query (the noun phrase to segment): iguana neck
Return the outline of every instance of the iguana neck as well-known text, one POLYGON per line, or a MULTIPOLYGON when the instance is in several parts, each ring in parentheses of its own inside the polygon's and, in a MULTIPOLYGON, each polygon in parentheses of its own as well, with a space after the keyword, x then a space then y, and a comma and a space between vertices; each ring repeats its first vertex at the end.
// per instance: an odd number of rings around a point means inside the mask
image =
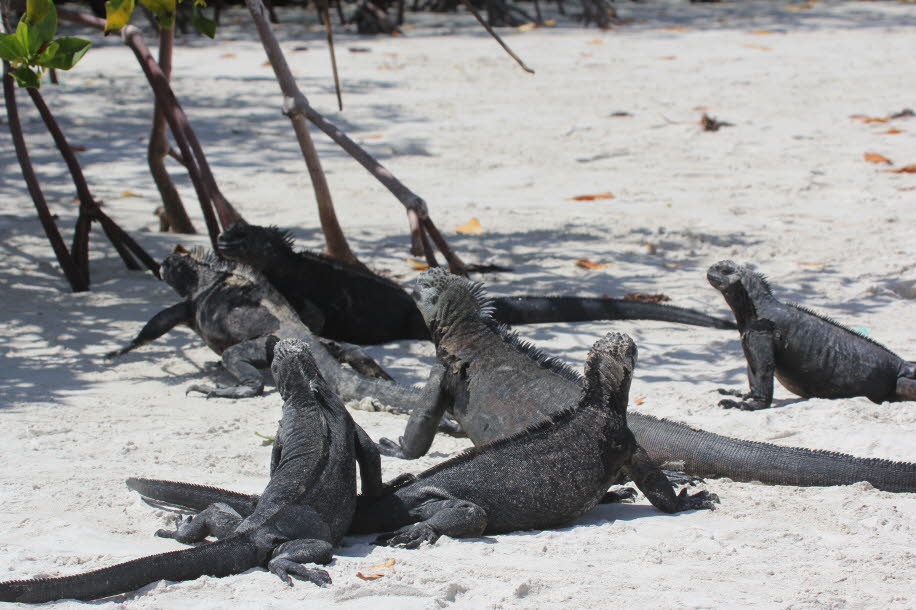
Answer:
POLYGON ((765 282, 759 277, 754 274, 749 274, 740 281, 732 285, 723 292, 723 296, 733 312, 740 331, 744 331, 749 325, 761 316, 761 309, 767 304, 776 301, 765 282))

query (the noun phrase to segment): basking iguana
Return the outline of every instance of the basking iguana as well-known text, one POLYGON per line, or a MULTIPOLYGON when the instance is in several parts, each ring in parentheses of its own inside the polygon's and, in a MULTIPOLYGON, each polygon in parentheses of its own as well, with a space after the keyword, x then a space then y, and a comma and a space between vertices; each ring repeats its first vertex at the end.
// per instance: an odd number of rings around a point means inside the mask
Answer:
POLYGON ((187 543, 201 542, 211 535, 219 540, 188 549, 154 555, 79 575, 0 583, 0 601, 37 603, 61 599, 96 599, 131 591, 159 580, 192 580, 203 575, 222 576, 241 573, 253 567, 264 566, 290 585, 292 576, 321 585, 331 583, 327 571, 303 564, 330 562, 333 550, 350 527, 356 507, 356 461, 360 466, 364 497, 373 498, 381 492, 379 456, 372 441, 353 421, 341 402, 323 379, 304 342, 285 338, 276 345, 272 368, 284 405, 271 459, 269 484, 254 505, 243 507, 244 515, 226 504, 212 504, 196 516, 180 523, 176 531, 161 530, 156 534, 187 543))
MULTIPOLYGON (((579 393, 580 379, 570 368, 520 339, 492 318, 483 286, 434 268, 417 278, 417 306, 426 319, 437 348, 437 363, 433 368, 428 382, 416 399, 413 394, 401 400, 415 400, 415 406, 399 444, 380 438, 382 453, 405 458, 416 458, 427 452, 441 417, 447 413, 453 416, 477 446, 516 433, 558 411, 571 409, 579 393)), ((733 439, 631 411, 627 423, 651 459, 656 463, 697 476, 725 476, 734 480, 805 486, 840 485, 866 480, 886 491, 916 491, 916 464, 860 458, 833 452, 811 450, 733 439)))
MULTIPOLYGON (((227 258, 247 264, 262 272, 285 297, 313 332, 326 338, 360 344, 373 344, 402 339, 428 339, 429 335, 425 324, 412 299, 399 284, 358 267, 309 251, 294 252, 291 235, 274 227, 235 224, 219 236, 219 252, 227 258)), ((500 322, 513 325, 535 323, 627 319, 649 319, 727 329, 736 328, 731 321, 715 318, 693 310, 660 304, 608 298, 510 296, 493 299, 493 317, 500 322)))
MULTIPOLYGON (((263 380, 257 368, 269 366, 272 336, 298 338, 308 345, 325 380, 344 400, 357 399, 372 395, 385 402, 387 386, 342 366, 325 345, 302 322, 279 292, 258 272, 244 265, 221 259, 201 249, 187 250, 178 248, 162 262, 161 276, 184 300, 156 314, 128 345, 107 354, 107 359, 119 356, 156 339, 179 325, 186 325, 197 333, 212 350, 221 355, 224 366, 239 381, 238 385, 226 387, 193 384, 188 391, 199 391, 211 396, 238 398, 259 395, 263 389, 263 380)), ((335 346, 335 351, 356 369, 381 378, 387 377, 377 364, 356 348, 335 346)))
MULTIPOLYGON (((666 477, 649 463, 627 427, 626 407, 630 382, 636 359, 636 346, 628 336, 612 332, 594 345, 586 360, 582 387, 571 407, 553 413, 539 424, 487 445, 472 448, 421 473, 399 477, 375 497, 361 495, 350 533, 390 532, 377 539, 375 543, 412 548, 424 542, 434 542, 439 536, 476 537, 484 534, 557 527, 576 519, 600 502, 618 501, 622 494, 607 489, 622 477, 633 479, 654 505, 666 512, 713 508, 717 496, 704 491, 688 496, 686 489, 675 495, 666 477)), ((147 496, 192 508, 204 498, 224 498, 242 511, 252 504, 252 497, 207 487, 131 478, 127 485, 147 496)))
POLYGON ((832 320, 797 305, 783 303, 776 299, 764 277, 746 266, 725 260, 712 265, 706 274, 710 284, 721 292, 736 318, 747 363, 747 373, 750 389, 749 393, 731 390, 719 392, 741 397, 741 401, 724 399, 719 403, 722 407, 755 410, 770 408, 773 396, 773 381, 774 375, 786 389, 802 397, 841 398, 864 396, 874 402, 916 400, 916 362, 908 362, 873 340, 832 320))

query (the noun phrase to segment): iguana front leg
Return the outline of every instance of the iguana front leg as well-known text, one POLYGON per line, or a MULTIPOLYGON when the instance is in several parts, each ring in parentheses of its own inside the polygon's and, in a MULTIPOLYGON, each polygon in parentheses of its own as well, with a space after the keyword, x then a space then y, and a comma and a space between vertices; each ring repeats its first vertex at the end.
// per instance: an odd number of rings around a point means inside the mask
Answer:
POLYGON ((382 379, 393 382, 394 380, 378 363, 361 348, 355 345, 338 343, 330 340, 322 339, 321 342, 330 354, 342 364, 349 364, 354 370, 363 375, 369 377, 382 379))
POLYGON ((720 502, 717 495, 705 491, 700 491, 690 496, 685 487, 679 494, 675 494, 671 484, 665 475, 652 461, 642 447, 637 446, 630 463, 624 470, 629 477, 656 508, 667 513, 673 513, 687 510, 714 509, 714 504, 720 502))
POLYGON ((202 541, 211 536, 218 538, 226 537, 234 532, 243 519, 238 512, 226 504, 218 503, 206 508, 197 515, 183 519, 179 519, 176 530, 169 530, 161 529, 156 532, 156 536, 173 539, 185 544, 190 544, 202 541))
POLYGON ((411 413, 403 436, 401 436, 398 443, 386 438, 379 439, 379 452, 383 455, 405 459, 415 459, 425 454, 429 449, 435 436, 437 428, 451 401, 451 396, 442 385, 446 369, 439 363, 432 367, 428 381, 421 392, 420 400, 411 413))
POLYGON ((487 516, 483 508, 467 500, 455 499, 445 499, 443 500, 422 502, 418 508, 411 510, 411 514, 420 517, 420 521, 403 527, 395 531, 380 535, 372 543, 377 545, 412 549, 419 547, 423 542, 434 543, 440 536, 445 535, 456 538, 479 537, 484 533, 487 523, 487 516))
POLYGON ((163 310, 154 315, 144 326, 136 337, 124 347, 107 353, 104 358, 111 359, 124 354, 136 348, 151 342, 165 334, 179 324, 191 325, 193 321, 193 309, 187 301, 182 301, 163 310))
POLYGON ((185 393, 195 391, 205 393, 207 397, 242 398, 260 395, 263 390, 263 379, 258 369, 266 367, 270 365, 271 344, 276 342, 276 338, 269 335, 241 342, 226 349, 222 355, 222 362, 228 372, 241 382, 234 386, 216 386, 197 384, 189 386, 185 393))
POLYGON ((723 399, 717 404, 724 408, 733 408, 752 411, 769 408, 772 402, 773 392, 773 382, 776 365, 775 360, 775 326, 770 320, 760 319, 753 322, 742 334, 742 346, 747 362, 747 373, 750 390, 747 394, 726 390, 718 390, 722 394, 739 395, 744 400, 738 401, 723 399))

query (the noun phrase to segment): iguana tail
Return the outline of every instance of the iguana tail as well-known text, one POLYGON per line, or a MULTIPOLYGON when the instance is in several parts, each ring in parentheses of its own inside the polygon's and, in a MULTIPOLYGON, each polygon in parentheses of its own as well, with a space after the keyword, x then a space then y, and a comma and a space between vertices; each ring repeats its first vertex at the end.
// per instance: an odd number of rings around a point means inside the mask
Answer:
POLYGON ((145 557, 86 573, 62 577, 0 582, 0 602, 40 603, 62 599, 92 600, 132 591, 159 580, 180 581, 192 580, 204 575, 223 576, 239 573, 258 565, 258 553, 254 544, 243 538, 233 538, 191 548, 145 557))
POLYGON ((492 298, 493 319, 511 325, 558 322, 572 322, 606 320, 654 320, 724 329, 737 329, 736 325, 733 321, 713 317, 695 310, 663 304, 622 299, 560 296, 556 297, 514 296, 492 298))
POLYGON ((758 481, 769 484, 805 486, 822 486, 845 485, 866 480, 878 489, 894 492, 916 492, 916 464, 871 458, 860 458, 836 452, 773 445, 768 443, 740 440, 711 433, 665 419, 659 419, 631 411, 628 415, 628 425, 640 444, 660 467, 680 471, 699 476, 727 477, 737 481, 758 481))
POLYGON ((187 483, 131 477, 127 479, 126 484, 128 488, 139 493, 147 502, 162 508, 168 507, 183 508, 195 512, 199 512, 211 505, 217 503, 225 503, 234 509, 243 519, 248 517, 253 511, 259 499, 259 495, 251 495, 235 492, 213 487, 187 483))

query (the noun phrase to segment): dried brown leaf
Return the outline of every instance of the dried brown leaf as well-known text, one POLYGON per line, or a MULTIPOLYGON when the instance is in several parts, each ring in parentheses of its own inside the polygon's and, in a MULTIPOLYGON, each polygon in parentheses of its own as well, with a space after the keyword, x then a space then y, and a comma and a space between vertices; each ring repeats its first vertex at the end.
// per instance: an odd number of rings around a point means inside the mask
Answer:
POLYGON ((456 232, 463 234, 479 234, 485 232, 478 218, 472 217, 469 221, 455 228, 456 232))
POLYGON ((903 133, 903 130, 902 130, 895 128, 889 128, 883 132, 879 132, 882 134, 891 135, 903 133))
POLYGON ((142 195, 137 193, 130 190, 123 190, 120 195, 122 198, 137 197, 137 198, 142 197, 142 195))
POLYGON ((663 262, 662 265, 664 268, 671 269, 676 269, 681 268, 682 265, 678 263, 670 262, 663 262))
POLYGON ((383 573, 374 573, 364 574, 361 572, 357 572, 356 576, 361 579, 370 581, 379 579, 385 576, 383 573))
POLYGON ((645 397, 638 397, 633 400, 634 404, 638 406, 642 405, 645 401, 645 397))
POLYGON ((579 267, 591 270, 604 268, 612 263, 598 263, 591 261, 587 259, 580 259, 575 261, 575 265, 579 267))
POLYGON ((70 147, 72 151, 78 152, 82 152, 86 151, 86 147, 83 145, 73 145, 70 147))
POLYGON ((907 173, 916 173, 916 163, 912 163, 914 164, 909 164, 895 169, 889 170, 883 170, 890 173, 900 173, 898 174, 907 173))
POLYGON ((864 154, 865 161, 872 163, 883 163, 891 165, 893 163, 889 159, 878 153, 870 152, 864 154))
POLYGON ((389 568, 395 565, 397 559, 393 558, 388 558, 384 563, 367 566, 363 566, 363 570, 364 569, 389 568))
POLYGON ((413 259, 409 257, 405 257, 405 259, 410 265, 414 269, 420 271, 424 270, 429 269, 429 265, 427 263, 413 259))
POLYGON ((600 193, 572 196, 568 200, 581 201, 591 201, 601 199, 613 199, 616 197, 610 192, 604 192, 600 193))

